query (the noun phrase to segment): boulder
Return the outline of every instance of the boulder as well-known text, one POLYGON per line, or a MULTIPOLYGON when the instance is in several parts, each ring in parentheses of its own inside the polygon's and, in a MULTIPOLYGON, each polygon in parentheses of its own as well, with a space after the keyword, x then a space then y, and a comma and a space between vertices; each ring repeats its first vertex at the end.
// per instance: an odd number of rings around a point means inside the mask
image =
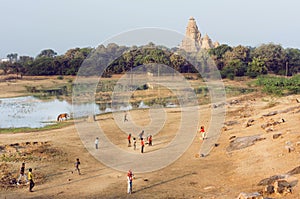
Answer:
POLYGON ((263 115, 264 117, 273 116, 278 114, 278 111, 273 111, 268 113, 263 115))
POLYGON ((240 193, 237 199, 263 199, 263 197, 260 193, 256 192, 252 193, 247 193, 241 192, 243 193, 240 193))
POLYGON ((273 139, 277 139, 277 138, 281 137, 282 134, 280 133, 276 133, 278 134, 273 134, 273 139))

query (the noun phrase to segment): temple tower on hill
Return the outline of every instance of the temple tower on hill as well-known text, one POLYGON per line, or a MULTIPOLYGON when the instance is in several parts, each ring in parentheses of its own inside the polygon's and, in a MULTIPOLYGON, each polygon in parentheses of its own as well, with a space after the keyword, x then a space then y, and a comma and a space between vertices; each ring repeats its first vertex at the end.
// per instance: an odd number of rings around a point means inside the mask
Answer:
POLYGON ((217 47, 219 44, 218 42, 214 42, 214 44, 207 34, 202 38, 201 36, 201 32, 199 30, 195 20, 193 17, 190 17, 186 30, 185 36, 181 43, 180 48, 183 49, 188 52, 194 52, 198 51, 202 49, 209 49, 217 47))

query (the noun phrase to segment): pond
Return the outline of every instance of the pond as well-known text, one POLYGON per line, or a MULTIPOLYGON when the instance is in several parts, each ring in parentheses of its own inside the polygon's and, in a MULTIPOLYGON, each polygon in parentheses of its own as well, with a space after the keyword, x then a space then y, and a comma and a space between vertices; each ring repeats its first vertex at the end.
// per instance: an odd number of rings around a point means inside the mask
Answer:
POLYGON ((73 113, 72 109, 76 107, 76 116, 85 116, 89 114, 84 111, 89 110, 94 107, 95 114, 99 114, 100 112, 98 105, 94 104, 83 104, 71 106, 73 105, 64 100, 53 99, 51 100, 43 100, 30 96, 25 97, 7 98, 0 99, 0 128, 14 128, 25 127, 36 128, 43 127, 47 125, 55 123, 57 118, 56 117, 61 113, 73 113))
MULTIPOLYGON (((42 127, 56 123, 57 116, 61 113, 68 113, 73 117, 74 115, 72 113, 76 112, 76 117, 81 117, 88 116, 91 110, 94 110, 94 114, 98 114, 119 111, 124 111, 134 109, 130 103, 128 106, 118 106, 118 109, 112 109, 110 104, 105 105, 103 110, 103 105, 97 104, 96 103, 76 104, 72 105, 72 104, 64 100, 53 99, 49 100, 42 100, 38 98, 31 96, 25 96, 27 97, 4 98, 0 98, 0 128, 22 128, 20 127, 38 128, 42 127)), ((142 100, 136 108, 138 109, 149 108, 149 106, 145 105, 142 100)), ((166 108, 176 107, 178 105, 168 104, 166 108)))

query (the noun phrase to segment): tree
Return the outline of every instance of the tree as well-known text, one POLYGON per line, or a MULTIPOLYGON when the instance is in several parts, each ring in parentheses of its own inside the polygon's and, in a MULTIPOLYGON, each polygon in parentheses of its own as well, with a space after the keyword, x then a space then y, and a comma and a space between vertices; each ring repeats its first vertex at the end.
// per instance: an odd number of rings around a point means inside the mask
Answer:
POLYGON ((300 50, 298 49, 290 48, 288 48, 285 50, 287 59, 287 65, 285 66, 289 67, 287 69, 288 75, 291 75, 296 74, 300 72, 300 50))
POLYGON ((7 57, 8 58, 10 63, 13 63, 18 61, 18 54, 16 53, 10 53, 12 54, 8 54, 7 57))
POLYGON ((254 78, 258 76, 263 74, 267 74, 267 68, 264 60, 263 59, 254 57, 252 61, 248 65, 247 71, 247 75, 252 78, 254 78))
POLYGON ((243 64, 247 65, 250 60, 250 49, 247 47, 246 47, 239 45, 240 46, 233 47, 232 51, 228 51, 224 54, 225 64, 231 62, 233 60, 240 60, 243 64))
POLYGON ((50 49, 44 49, 46 50, 42 50, 40 54, 38 54, 37 58, 46 57, 50 58, 54 58, 57 54, 54 50, 50 49))
POLYGON ((226 52, 228 52, 232 51, 232 47, 231 47, 226 44, 223 44, 215 48, 209 50, 209 55, 211 55, 213 60, 214 60, 216 65, 219 70, 223 70, 222 69, 225 65, 225 63, 224 56, 226 52))
POLYGON ((246 72, 246 68, 244 64, 241 60, 237 59, 232 59, 221 71, 221 77, 224 78, 234 79, 235 76, 244 76, 245 72, 246 72))
POLYGON ((259 58, 265 61, 266 66, 268 70, 273 72, 276 74, 285 74, 286 58, 286 54, 282 46, 271 43, 269 44, 264 44, 260 46, 253 51, 253 58, 259 58))

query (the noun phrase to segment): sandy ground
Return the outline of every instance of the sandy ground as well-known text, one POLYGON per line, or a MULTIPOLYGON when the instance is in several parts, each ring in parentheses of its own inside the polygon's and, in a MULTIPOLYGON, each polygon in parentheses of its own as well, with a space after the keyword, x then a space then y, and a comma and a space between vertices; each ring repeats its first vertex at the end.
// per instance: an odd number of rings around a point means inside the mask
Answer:
MULTIPOLYGON (((299 153, 300 147, 296 145, 300 137, 300 104, 295 101, 299 96, 291 96, 280 98, 273 98, 261 95, 253 94, 238 97, 236 103, 226 105, 226 122, 235 121, 225 126, 215 148, 205 157, 199 157, 198 153, 203 142, 198 134, 189 148, 179 159, 170 165, 157 171, 145 173, 137 173, 133 182, 133 194, 129 195, 126 192, 126 173, 114 170, 104 165, 93 157, 87 150, 81 141, 74 125, 69 126, 61 129, 48 131, 27 133, 5 134, 0 134, 0 146, 14 143, 35 142, 50 142, 52 147, 65 153, 49 160, 35 161, 26 161, 27 167, 32 167, 35 173, 42 173, 46 178, 42 181, 37 178, 34 192, 30 193, 27 185, 0 190, 0 198, 143 198, 215 198, 226 199, 236 198, 242 192, 250 193, 264 189, 256 185, 263 179, 275 175, 284 174, 300 165, 299 153), (232 136, 241 137, 259 134, 263 139, 248 147, 232 151, 227 151, 232 136), (272 119, 276 121, 284 118, 285 122, 271 126, 268 132, 260 126, 267 123, 272 119), (74 170, 74 163, 76 158, 80 158, 82 175, 78 175, 74 170), (287 142, 292 144, 294 150, 289 153, 286 148, 287 142), (275 116, 262 116, 273 111, 280 111, 275 116), (254 120, 249 127, 244 126, 250 118, 254 120), (273 140, 273 134, 282 133, 279 138, 273 140)), ((163 147, 175 137, 174 132, 179 126, 175 124, 181 117, 180 109, 168 109, 166 122, 164 128, 153 139, 153 147, 146 145, 145 152, 150 153, 163 147)), ((110 114, 96 116, 96 121, 105 132, 111 141, 123 150, 139 153, 139 143, 137 151, 133 151, 132 147, 127 147, 127 137, 116 124, 115 118, 110 114)), ((147 110, 130 111, 130 119, 141 126, 146 125, 151 121, 147 110)), ((199 125, 204 125, 208 130, 210 123, 211 105, 199 106, 199 125)), ((293 193, 282 197, 288 199, 300 198, 300 189, 298 183, 293 188, 293 193)), ((9 162, 17 178, 21 162, 9 162)), ((300 175, 293 176, 298 180, 300 175)), ((163 157, 157 157, 158 162, 163 157)), ((281 196, 273 196, 278 199, 281 196)), ((83 123, 88 121, 82 120, 83 123)))

